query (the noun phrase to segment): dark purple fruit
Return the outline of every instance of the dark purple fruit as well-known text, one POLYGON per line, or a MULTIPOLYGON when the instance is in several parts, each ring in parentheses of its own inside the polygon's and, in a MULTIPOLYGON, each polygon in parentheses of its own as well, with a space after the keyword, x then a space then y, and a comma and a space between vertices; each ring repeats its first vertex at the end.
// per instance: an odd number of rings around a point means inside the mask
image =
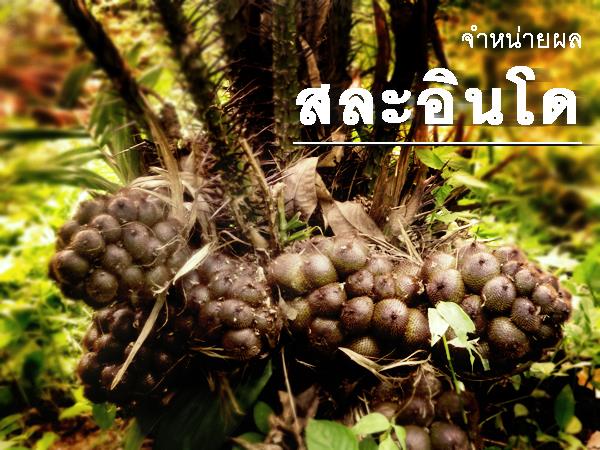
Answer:
POLYGON ((419 349, 426 349, 430 347, 431 334, 430 331, 427 317, 418 309, 410 308, 408 310, 408 321, 406 327, 404 339, 410 350, 419 349))
POLYGON ((541 284, 536 287, 533 292, 531 298, 534 304, 539 305, 543 314, 547 314, 552 304, 557 297, 558 299, 558 293, 552 285, 548 284, 541 284))
POLYGON ((353 297, 366 296, 371 295, 374 285, 374 277, 372 273, 366 269, 362 269, 349 275, 346 280, 345 287, 347 293, 349 297, 353 297))
POLYGON ((404 427, 406 435, 405 436, 405 440, 406 450, 431 450, 431 443, 428 432, 424 428, 413 425, 406 425, 404 427))
POLYGON ((52 267, 54 271, 58 276, 59 280, 73 283, 82 280, 86 275, 90 269, 88 261, 80 256, 72 250, 62 250, 54 255, 52 262, 52 267))
POLYGON ((379 344, 375 338, 371 336, 363 336, 352 339, 348 344, 347 347, 351 350, 363 356, 371 358, 376 358, 381 356, 382 352, 379 344))
POLYGON ((122 360, 123 354, 124 346, 116 339, 110 334, 104 334, 97 339, 95 344, 94 349, 97 354, 98 361, 101 363, 112 362, 116 362, 122 360))
POLYGON ((150 230, 144 225, 138 222, 132 222, 123 226, 122 231, 122 240, 124 247, 134 259, 140 261, 148 258, 151 250, 148 245, 151 237, 150 230))
POLYGON ((484 253, 489 252, 488 247, 484 244, 475 240, 468 242, 463 245, 458 249, 457 258, 460 261, 465 261, 469 257, 474 254, 484 252, 484 253))
POLYGON ((415 277, 411 275, 402 274, 398 272, 394 273, 395 285, 395 297, 400 299, 404 301, 409 304, 413 301, 416 296, 422 291, 422 286, 419 280, 415 277))
MULTIPOLYGON (((364 269, 369 271, 374 275, 380 275, 392 272, 394 267, 391 261, 387 256, 381 255, 371 255, 368 259, 364 269)), ((413 267, 417 267, 418 272, 418 266, 413 265, 413 267)))
POLYGON ((137 335, 134 325, 135 315, 131 309, 127 308, 123 308, 116 310, 113 314, 111 332, 114 337, 120 341, 126 343, 135 339, 137 335))
POLYGON ((514 281, 518 296, 529 296, 537 284, 539 280, 538 275, 532 270, 528 267, 524 267, 514 274, 514 281))
POLYGON ((102 267, 106 270, 115 274, 122 274, 132 263, 132 259, 129 253, 125 249, 113 244, 109 244, 106 249, 101 261, 102 267))
POLYGON ((500 265, 494 256, 488 253, 481 252, 469 256, 461 267, 461 275, 462 273, 464 283, 472 292, 479 293, 485 284, 494 277, 500 274, 500 265))
POLYGON ((254 313, 252 308, 248 304, 236 299, 229 299, 224 301, 223 300, 220 316, 221 322, 230 328, 237 329, 247 328, 251 326, 254 319, 254 313))
POLYGON ((341 344, 344 338, 340 322, 333 320, 320 318, 316 318, 312 322, 309 328, 308 338, 311 348, 317 352, 326 354, 333 353, 341 344))
POLYGON ((166 205, 159 199, 155 197, 148 197, 140 200, 138 204, 138 220, 144 224, 151 227, 160 221, 164 219, 165 214, 166 210, 166 205))
POLYGON ((78 222, 83 225, 88 223, 95 217, 101 214, 105 211, 105 203, 103 198, 96 198, 98 199, 88 200, 81 202, 75 215, 74 219, 78 222))
POLYGON ((334 266, 330 259, 325 255, 318 253, 311 253, 304 256, 304 261, 303 272, 312 290, 331 283, 337 282, 337 274, 334 266))
POLYGON ((89 297, 95 304, 102 305, 106 305, 116 298, 118 287, 118 281, 116 277, 110 273, 100 269, 95 269, 86 281, 86 292, 89 297))
POLYGON ((330 258, 337 271, 341 276, 361 269, 366 265, 369 254, 368 247, 361 241, 355 238, 347 238, 335 238, 331 249, 330 258))
POLYGON ((502 313, 510 310, 516 297, 516 289, 514 285, 506 276, 500 275, 491 279, 484 285, 481 296, 483 297, 485 308, 494 313, 502 313))
POLYGON ((141 290, 144 285, 145 280, 145 276, 143 271, 139 267, 135 266, 130 266, 125 269, 121 274, 121 281, 123 286, 127 291, 134 292, 141 290))
POLYGON ((206 335, 214 334, 216 330, 220 329, 222 327, 221 316, 221 311, 224 303, 220 301, 210 301, 200 306, 199 321, 200 332, 206 335))
POLYGON ((222 341, 223 348, 227 354, 238 360, 249 360, 261 354, 262 346, 260 339, 252 329, 246 328, 245 329, 233 330, 227 331, 224 335, 222 341))
POLYGON ((305 333, 307 332, 312 321, 312 314, 310 304, 304 299, 297 299, 289 303, 289 305, 292 310, 291 317, 289 317, 289 323, 291 330, 295 333, 305 333))
POLYGON ((423 265, 421 271, 422 278, 427 282, 433 274, 449 269, 456 269, 457 265, 456 258, 452 255, 442 252, 434 252, 425 260, 423 265))
POLYGON ((461 303, 462 308, 472 320, 475 326, 475 331, 478 335, 483 332, 486 326, 486 321, 485 316, 483 312, 483 303, 481 297, 477 295, 470 295, 465 297, 461 303))
POLYGON ((408 308, 401 300, 395 299, 385 299, 375 305, 372 322, 373 322, 373 330, 383 339, 394 341, 401 339, 405 332, 408 321, 408 308))
POLYGON ((432 273, 426 286, 427 295, 434 305, 439 302, 453 302, 458 303, 463 299, 465 292, 463 281, 461 274, 458 270, 452 269, 448 269, 438 272, 432 273))
POLYGON ((77 373, 79 377, 84 384, 91 384, 96 383, 100 375, 101 369, 96 353, 91 352, 89 353, 85 353, 81 358, 78 363, 77 369, 77 373))
POLYGON ((121 228, 119 222, 113 216, 106 214, 102 214, 92 219, 91 226, 97 229, 100 233, 107 244, 114 243, 120 240, 121 236, 121 228))
POLYGON ((271 262, 269 269, 269 277, 272 281, 285 290, 298 295, 306 293, 310 288, 311 284, 307 278, 304 271, 304 259, 301 255, 289 253, 281 255, 271 262))
POLYGON ((539 314, 539 307, 536 307, 528 298, 520 297, 513 302, 511 313, 511 320, 522 330, 529 333, 536 333, 538 332, 542 322, 541 317, 539 314))
POLYGON ((307 299, 311 307, 313 314, 327 316, 334 316, 339 313, 346 299, 346 294, 344 290, 343 284, 335 282, 324 286, 312 292, 307 299))
POLYGON ((527 261, 526 257, 522 251, 516 247, 508 245, 509 246, 503 246, 498 248, 493 251, 493 254, 501 265, 503 265, 510 261, 515 261, 523 263, 527 261))
POLYGON ((62 242, 64 246, 68 245, 74 235, 78 232, 84 228, 75 220, 69 220, 59 229, 57 233, 59 238, 62 242))
POLYGON ((526 335, 507 317, 498 317, 490 321, 488 328, 488 334, 492 351, 497 353, 500 357, 508 359, 522 359, 530 350, 530 344, 526 335))
POLYGON ((133 221, 137 220, 138 211, 136 203, 133 199, 126 196, 118 196, 109 201, 107 209, 109 214, 118 220, 122 224, 133 221))
POLYGON ((387 274, 379 275, 374 278, 373 292, 375 299, 380 300, 388 298, 394 298, 396 294, 396 281, 394 276, 391 272, 387 274))
POLYGON ((455 425, 443 422, 436 422, 431 425, 430 431, 431 449, 434 450, 469 450, 469 441, 466 433, 462 429, 455 425))
POLYGON ((370 327, 374 309, 374 304, 372 299, 363 295, 362 297, 356 297, 350 300, 343 305, 340 317, 341 322, 344 329, 348 334, 360 334, 366 332, 370 327))
POLYGON ((432 401, 422 397, 414 396, 400 406, 396 419, 396 423, 401 424, 412 424, 420 426, 428 426, 433 421, 434 415, 434 405, 432 401))
POLYGON ((78 232, 72 239, 71 246, 78 254, 87 259, 94 259, 101 255, 105 250, 105 243, 100 233, 94 229, 85 229, 78 232))

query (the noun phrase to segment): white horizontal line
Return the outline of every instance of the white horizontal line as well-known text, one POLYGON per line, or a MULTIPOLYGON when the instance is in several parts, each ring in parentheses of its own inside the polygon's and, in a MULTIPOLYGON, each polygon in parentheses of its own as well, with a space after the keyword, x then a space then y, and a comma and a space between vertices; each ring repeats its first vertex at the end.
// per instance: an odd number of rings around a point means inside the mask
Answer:
POLYGON ((435 142, 412 142, 408 141, 404 142, 386 141, 294 141, 292 145, 313 146, 321 145, 326 146, 522 146, 589 146, 594 144, 585 144, 582 142, 571 141, 527 142, 519 141, 521 142, 487 142, 483 141, 467 142, 468 141, 454 142, 437 141, 435 142))

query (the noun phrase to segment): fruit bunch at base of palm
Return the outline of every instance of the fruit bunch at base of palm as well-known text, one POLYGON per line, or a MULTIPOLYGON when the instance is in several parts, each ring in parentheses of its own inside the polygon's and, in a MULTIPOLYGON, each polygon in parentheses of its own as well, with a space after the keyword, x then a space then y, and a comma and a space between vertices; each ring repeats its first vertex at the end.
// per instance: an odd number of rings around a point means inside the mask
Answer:
POLYGON ((478 433, 479 405, 474 395, 469 391, 456 392, 445 378, 437 376, 430 366, 425 364, 406 378, 381 382, 364 397, 368 399, 369 411, 381 413, 394 423, 403 427, 406 433, 405 442, 407 450, 468 450, 479 448, 481 438, 478 433))
MULTIPOLYGON (((569 317, 571 310, 571 294, 561 286, 557 278, 530 262, 521 250, 513 246, 489 247, 481 243, 474 241, 445 252, 434 252, 426 258, 421 271, 425 283, 427 299, 434 305, 440 302, 456 302, 469 315, 476 327, 470 338, 477 339, 476 347, 481 356, 489 362, 492 372, 507 373, 515 369, 519 363, 525 363, 539 359, 545 349, 555 346, 562 337, 562 326, 569 317)), ((466 350, 455 348, 452 354, 460 371, 482 373, 483 369, 480 358, 475 358, 475 364, 472 368, 466 350)), ((455 337, 450 330, 447 336, 449 342, 455 337)))
POLYGON ((188 276, 183 292, 186 304, 193 310, 197 318, 197 338, 194 344, 195 349, 206 354, 236 361, 247 361, 268 356, 279 340, 281 329, 283 324, 281 311, 273 299, 262 268, 254 263, 220 253, 214 253, 205 259, 197 269, 188 276))
POLYGON ((103 308, 117 302, 128 302, 133 305, 153 303, 156 291, 163 288, 190 257, 190 250, 182 233, 183 227, 181 220, 172 216, 168 202, 168 190, 152 192, 136 188, 125 188, 114 195, 97 196, 80 204, 73 219, 64 224, 58 232, 57 251, 50 263, 50 275, 58 284, 65 296, 78 300, 82 300, 95 309, 103 308))
POLYGON ((109 401, 118 405, 131 408, 142 402, 149 400, 159 401, 173 391, 187 371, 190 360, 187 350, 195 330, 195 319, 188 310, 170 306, 161 312, 153 328, 120 378, 115 380, 131 352, 150 314, 150 310, 121 303, 96 311, 83 341, 84 353, 78 364, 77 373, 84 386, 84 395, 90 400, 96 403, 109 401))
POLYGON ((372 249, 359 239, 349 235, 330 238, 320 237, 309 240, 291 252, 282 254, 273 260, 269 267, 269 279, 273 287, 279 289, 284 299, 289 328, 293 338, 318 357, 326 357, 332 354, 341 346, 366 357, 403 356, 420 349, 428 349, 430 336, 425 310, 418 305, 419 294, 424 290, 419 275, 419 266, 404 258, 394 258, 372 249))

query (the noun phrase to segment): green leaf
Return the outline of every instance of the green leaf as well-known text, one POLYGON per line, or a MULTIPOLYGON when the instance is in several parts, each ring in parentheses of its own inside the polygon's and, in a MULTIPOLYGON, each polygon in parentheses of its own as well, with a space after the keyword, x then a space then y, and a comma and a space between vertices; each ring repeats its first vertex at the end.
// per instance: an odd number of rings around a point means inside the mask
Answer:
POLYGON ((92 414, 95 422, 102 430, 106 430, 112 427, 116 416, 116 406, 106 403, 100 404, 94 404, 92 407, 92 414))
POLYGON ((406 450, 406 431, 404 427, 399 425, 394 425, 394 429, 396 434, 396 436, 403 450, 406 450))
POLYGON ((359 450, 377 450, 378 448, 377 442, 372 437, 368 437, 360 441, 359 446, 359 450))
POLYGON ((574 416, 575 412, 575 399, 570 385, 566 385, 557 396, 554 403, 554 413, 555 419, 561 430, 565 430, 574 416))
POLYGON ((246 373, 243 380, 231 386, 232 392, 241 414, 236 413, 230 399, 224 398, 217 392, 211 391, 207 383, 183 390, 174 398, 169 407, 146 412, 138 417, 143 429, 156 428, 154 450, 191 450, 200 448, 204 450, 220 450, 235 430, 241 423, 256 401, 272 374, 272 366, 270 360, 266 363, 253 368, 246 373))
POLYGON ((257 429, 264 434, 268 433, 270 429, 269 417, 273 414, 273 410, 267 403, 263 402, 257 402, 254 408, 253 412, 253 416, 257 429))
POLYGON ((425 148, 420 148, 415 150, 415 154, 420 161, 424 164, 429 167, 437 170, 441 169, 444 165, 444 161, 436 154, 434 150, 425 148))
POLYGON ((583 262, 574 270, 573 277, 574 281, 587 285, 593 295, 600 296, 600 244, 597 244, 589 250, 583 262))
POLYGON ((306 429, 306 442, 308 450, 359 450, 358 440, 350 429, 336 422, 325 420, 317 420, 311 419, 306 429))
POLYGON ((463 171, 459 171, 452 174, 452 176, 448 179, 448 183, 455 187, 465 186, 470 188, 483 189, 489 189, 489 185, 475 177, 463 171))
POLYGON ((453 302, 439 302, 436 307, 440 314, 452 328, 458 336, 464 336, 475 331, 475 326, 472 320, 458 304, 453 302))
POLYGON ((146 434, 138 422, 134 417, 130 422, 123 439, 123 450, 139 450, 142 446, 142 445, 147 433, 146 434))
POLYGON ((572 435, 579 434, 582 430, 582 424, 580 420, 575 416, 573 416, 565 428, 565 432, 572 435))
POLYGON ((389 429, 391 425, 389 421, 383 414, 379 413, 371 413, 364 416, 352 427, 352 431, 357 435, 366 435, 380 433, 385 431, 389 429))
POLYGON ((529 412, 526 406, 520 403, 516 403, 513 408, 514 416, 517 417, 524 417, 528 416, 529 412))
POLYGON ((556 365, 551 362, 536 362, 531 365, 530 370, 531 374, 535 376, 536 378, 543 379, 551 375, 555 369, 556 365))
POLYGON ((153 88, 159 80, 163 69, 160 65, 155 67, 150 69, 141 75, 139 79, 139 84, 149 88, 153 88))
POLYGON ((53 444, 60 438, 56 433, 50 432, 45 432, 39 440, 35 444, 32 450, 46 450, 50 449, 53 444))
POLYGON ((449 327, 448 323, 441 315, 437 309, 433 308, 428 308, 428 318, 429 326, 431 334, 431 345, 434 346, 441 338, 445 334, 449 327))
POLYGON ((61 92, 59 96, 59 105, 63 108, 73 108, 76 104, 86 80, 91 75, 94 70, 94 63, 87 62, 78 65, 72 69, 70 73, 67 76, 63 84, 61 92))
POLYGON ((449 194, 453 191, 453 187, 449 184, 445 184, 441 186, 436 188, 432 191, 432 193, 434 197, 436 205, 439 206, 443 205, 445 201, 449 194))
POLYGON ((381 450, 399 450, 398 446, 394 441, 391 435, 387 435, 380 443, 378 449, 381 450))
POLYGON ((59 420, 62 420, 77 417, 92 412, 92 405, 87 401, 80 401, 82 402, 77 402, 73 405, 65 409, 61 412, 59 416, 59 420))

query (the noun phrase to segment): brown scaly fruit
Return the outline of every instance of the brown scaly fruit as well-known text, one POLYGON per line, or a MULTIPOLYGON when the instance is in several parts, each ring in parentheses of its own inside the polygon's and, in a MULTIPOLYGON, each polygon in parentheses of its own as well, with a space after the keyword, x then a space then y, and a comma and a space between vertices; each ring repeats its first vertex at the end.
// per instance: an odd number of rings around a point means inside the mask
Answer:
POLYGON ((77 366, 77 374, 83 384, 85 397, 96 403, 109 401, 118 405, 130 407, 144 401, 152 400, 157 401, 173 390, 175 379, 186 369, 189 361, 185 352, 193 337, 195 320, 189 311, 184 309, 176 310, 171 307, 169 312, 162 311, 153 329, 127 368, 122 379, 112 388, 113 381, 132 349, 149 314, 148 310, 134 307, 127 303, 121 303, 97 311, 83 340, 84 353, 77 366), (168 319, 169 315, 177 319, 168 319))
POLYGON ((373 388, 364 395, 370 402, 369 407, 371 411, 380 412, 397 424, 403 426, 406 432, 405 448, 414 450, 439 449, 461 449, 479 448, 481 439, 478 433, 479 407, 475 396, 468 391, 457 394, 446 379, 437 377, 431 366, 425 364, 408 376, 383 382, 373 388))
MULTIPOLYGON (((568 318, 571 310, 571 295, 560 286, 559 280, 528 261, 524 252, 512 245, 491 249, 481 243, 473 241, 445 255, 437 251, 424 263, 422 271, 427 273, 426 293, 430 303, 435 304, 441 301, 453 301, 459 303, 475 325, 475 332, 468 336, 479 341, 475 344, 480 353, 485 353, 492 369, 502 373, 516 366, 509 361, 523 362, 556 343, 562 335, 561 326, 568 318), (443 263, 432 265, 431 260, 452 263, 455 253, 457 269, 446 267, 443 263)), ((475 361, 477 368, 472 368, 468 352, 460 348, 454 348, 455 367, 468 372, 483 370, 483 365, 475 361)), ((436 354, 445 359, 443 349, 435 349, 436 354)))
POLYGON ((288 327, 293 337, 320 355, 329 355, 342 346, 365 356, 374 357, 382 356, 395 349, 401 352, 426 347, 429 339, 429 332, 425 316, 415 309, 409 308, 423 290, 422 281, 416 276, 420 271, 419 266, 407 260, 394 260, 371 249, 359 239, 341 236, 332 238, 314 238, 275 258, 268 268, 269 280, 273 289, 279 291, 287 302, 288 327), (314 270, 318 262, 319 271, 314 270))
POLYGON ((101 308, 116 302, 128 301, 132 304, 152 302, 157 290, 164 288, 189 257, 190 251, 182 233, 184 225, 170 215, 170 209, 163 196, 132 188, 126 188, 113 195, 98 196, 81 203, 73 219, 64 224, 58 232, 57 251, 50 263, 50 275, 58 284, 65 295, 75 299, 81 299, 94 308, 101 308))
MULTIPOLYGON (((271 296, 271 291, 261 268, 256 264, 220 253, 207 256, 194 273, 193 281, 188 281, 184 286, 183 294, 187 305, 194 310, 197 318, 197 329, 195 347, 201 351, 206 348, 206 353, 214 352, 231 359, 242 361, 265 357, 278 342, 283 323, 281 310, 271 296)), ((298 318, 309 323, 309 317, 298 318)))

